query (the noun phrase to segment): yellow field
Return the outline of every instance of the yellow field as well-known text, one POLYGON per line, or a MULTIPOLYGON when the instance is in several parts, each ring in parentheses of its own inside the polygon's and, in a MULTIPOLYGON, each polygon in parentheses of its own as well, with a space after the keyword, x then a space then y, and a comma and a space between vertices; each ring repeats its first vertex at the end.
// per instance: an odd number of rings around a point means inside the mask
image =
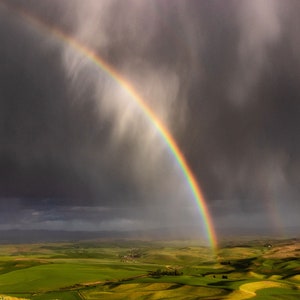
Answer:
POLYGON ((183 285, 180 287, 173 288, 177 284, 169 283, 156 283, 152 284, 124 284, 112 289, 109 291, 100 291, 91 293, 89 292, 82 292, 82 296, 87 300, 106 299, 147 299, 151 300, 166 299, 194 299, 200 296, 203 297, 208 297, 207 299, 221 295, 222 291, 216 288, 202 287, 183 285))
POLYGON ((0 300, 30 300, 25 298, 20 298, 4 295, 0 295, 0 300))

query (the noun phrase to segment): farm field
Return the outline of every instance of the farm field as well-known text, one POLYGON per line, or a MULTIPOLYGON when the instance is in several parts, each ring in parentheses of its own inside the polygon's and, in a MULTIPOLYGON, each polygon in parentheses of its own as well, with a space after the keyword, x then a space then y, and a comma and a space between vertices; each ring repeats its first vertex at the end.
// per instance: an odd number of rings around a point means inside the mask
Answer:
POLYGON ((295 239, 285 240, 274 240, 258 239, 244 242, 232 241, 223 242, 217 252, 213 254, 210 249, 199 245, 196 241, 159 241, 155 242, 123 240, 117 241, 98 241, 63 243, 0 245, 0 300, 31 299, 37 300, 50 299, 72 300, 81 299, 91 300, 98 299, 253 299, 257 300, 286 299, 300 299, 300 240, 295 239))

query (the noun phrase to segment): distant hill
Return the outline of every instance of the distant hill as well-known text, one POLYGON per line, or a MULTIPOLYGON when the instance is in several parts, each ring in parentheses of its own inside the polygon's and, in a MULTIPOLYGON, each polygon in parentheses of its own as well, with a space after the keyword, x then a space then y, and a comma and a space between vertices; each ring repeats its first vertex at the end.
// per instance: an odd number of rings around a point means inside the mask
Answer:
MULTIPOLYGON (((103 238, 107 238, 111 236, 112 232, 102 232, 80 231, 65 231, 43 230, 2 230, 0 233, 0 244, 15 243, 24 243, 47 242, 52 242, 73 241, 86 240, 90 239, 103 238)), ((119 237, 122 237, 122 234, 119 234, 119 237)), ((117 233, 113 234, 117 237, 117 233)))
POLYGON ((206 238, 199 235, 199 228, 193 228, 189 230, 179 230, 172 228, 159 228, 159 229, 127 231, 69 231, 47 230, 0 230, 0 244, 30 243, 45 242, 64 242, 62 241, 70 242, 97 239, 117 239, 162 240, 187 239, 201 239, 205 242, 206 238))
MULTIPOLYGON (((148 230, 124 231, 91 231, 41 230, 0 230, 0 244, 30 243, 47 242, 72 242, 86 240, 103 239, 107 240, 114 239, 126 239, 149 240, 186 240, 191 239, 203 241, 203 244, 207 244, 207 238, 203 236, 198 227, 182 227, 180 228, 160 228, 148 230)), ((250 237, 267 236, 276 238, 280 238, 284 237, 289 238, 298 238, 300 231, 298 227, 293 227, 285 228, 283 232, 280 235, 271 228, 265 228, 261 229, 257 228, 239 228, 233 227, 231 228, 216 228, 217 235, 219 239, 231 237, 250 237)))

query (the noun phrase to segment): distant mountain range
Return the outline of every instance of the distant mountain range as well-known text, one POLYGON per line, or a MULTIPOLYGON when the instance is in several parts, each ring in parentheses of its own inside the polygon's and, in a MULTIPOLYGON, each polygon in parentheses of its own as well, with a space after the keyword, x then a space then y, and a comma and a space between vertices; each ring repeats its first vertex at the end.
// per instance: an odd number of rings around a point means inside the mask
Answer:
MULTIPOLYGON (((186 227, 179 230, 176 228, 163 228, 147 230, 125 231, 69 231, 47 230, 0 230, 0 244, 19 243, 58 242, 71 242, 87 240, 103 239, 107 240, 122 239, 153 240, 198 239, 206 242, 206 238, 202 236, 197 227, 186 227)), ((268 236, 281 238, 283 237, 300 238, 300 231, 299 227, 288 227, 290 228, 285 228, 284 233, 278 234, 271 228, 267 229, 247 228, 222 228, 224 229, 217 228, 217 234, 218 238, 260 236, 268 236)))
POLYGON ((116 238, 120 238, 125 237, 122 232, 102 232, 80 231, 69 231, 47 230, 0 230, 0 244, 15 243, 24 243, 47 242, 77 241, 93 239, 104 238, 109 238, 113 236, 116 238))

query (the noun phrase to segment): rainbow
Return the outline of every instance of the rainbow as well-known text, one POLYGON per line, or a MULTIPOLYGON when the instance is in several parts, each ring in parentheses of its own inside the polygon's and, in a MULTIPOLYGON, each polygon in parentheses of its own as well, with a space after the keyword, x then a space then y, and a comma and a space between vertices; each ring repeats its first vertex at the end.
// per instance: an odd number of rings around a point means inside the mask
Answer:
POLYGON ((182 152, 178 146, 175 140, 164 124, 158 118, 155 113, 146 103, 129 82, 115 69, 92 50, 87 47, 71 36, 60 29, 48 24, 39 18, 26 11, 25 10, 7 3, 8 2, 1 1, 4 5, 36 27, 48 33, 67 44, 74 49, 75 49, 99 68, 115 80, 131 97, 150 122, 157 130, 167 145, 169 149, 183 173, 186 180, 191 190, 197 205, 204 224, 208 240, 213 250, 217 250, 217 239, 210 214, 209 213, 204 197, 200 187, 182 152))

